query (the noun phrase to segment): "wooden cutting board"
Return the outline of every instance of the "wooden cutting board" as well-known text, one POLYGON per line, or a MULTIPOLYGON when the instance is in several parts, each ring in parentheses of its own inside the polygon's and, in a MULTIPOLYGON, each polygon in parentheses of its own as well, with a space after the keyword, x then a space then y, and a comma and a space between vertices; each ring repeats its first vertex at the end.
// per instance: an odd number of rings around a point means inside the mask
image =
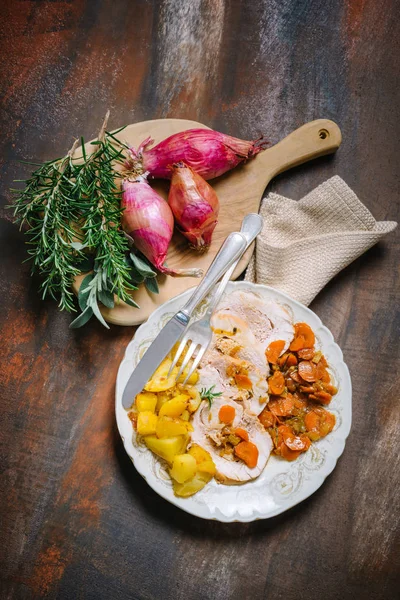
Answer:
MULTIPOLYGON (((341 142, 341 133, 339 127, 330 120, 320 119, 308 123, 299 128, 275 145, 260 153, 253 159, 220 177, 210 181, 220 200, 220 210, 218 224, 214 231, 212 244, 206 254, 200 255, 189 249, 186 239, 179 233, 175 233, 168 252, 167 260, 169 267, 178 268, 199 267, 206 271, 228 234, 240 228, 243 217, 249 212, 258 212, 261 199, 267 186, 273 177, 290 168, 310 160, 336 151, 341 142)), ((198 284, 199 280, 192 278, 176 278, 161 276, 158 279, 160 291, 158 295, 148 292, 143 284, 134 294, 134 299, 140 305, 139 309, 131 307, 121 302, 112 309, 102 308, 103 317, 110 323, 128 326, 137 325, 145 321, 155 309, 169 299, 198 284)), ((160 119, 133 124, 126 127, 117 137, 136 148, 149 135, 155 140, 155 144, 175 133, 192 128, 208 128, 204 125, 194 121, 175 119, 160 119)), ((253 251, 252 246, 241 259, 231 279, 236 279, 247 266, 253 251)), ((152 186, 166 199, 168 194, 169 182, 160 180, 152 182, 152 186)), ((83 275, 76 279, 74 289, 78 291, 83 275)))

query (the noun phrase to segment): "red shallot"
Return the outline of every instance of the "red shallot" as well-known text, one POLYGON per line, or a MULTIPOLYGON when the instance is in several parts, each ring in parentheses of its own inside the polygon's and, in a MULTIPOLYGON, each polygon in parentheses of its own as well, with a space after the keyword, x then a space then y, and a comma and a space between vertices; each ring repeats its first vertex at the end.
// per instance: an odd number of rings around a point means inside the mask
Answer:
POLYGON ((201 251, 205 250, 210 246, 212 234, 215 228, 219 211, 219 200, 214 190, 202 177, 183 162, 178 162, 171 167, 172 173, 171 185, 168 198, 168 203, 171 208, 179 230, 190 242, 193 247, 201 251))
POLYGON ((122 226, 124 230, 133 240, 136 248, 145 255, 150 262, 162 273, 174 276, 188 276, 199 277, 202 273, 201 269, 171 269, 164 265, 169 244, 173 235, 174 219, 171 209, 166 201, 155 192, 142 175, 133 180, 125 179, 122 184, 122 206, 124 210, 122 214, 122 226))
POLYGON ((261 139, 250 141, 245 141, 213 130, 200 128, 187 130, 173 135, 162 141, 151 149, 147 149, 154 141, 149 137, 140 144, 137 150, 130 148, 131 161, 135 168, 150 172, 151 177, 171 179, 171 165, 179 161, 183 161, 206 180, 219 176, 235 167, 240 163, 253 157, 263 149, 267 143, 261 139))

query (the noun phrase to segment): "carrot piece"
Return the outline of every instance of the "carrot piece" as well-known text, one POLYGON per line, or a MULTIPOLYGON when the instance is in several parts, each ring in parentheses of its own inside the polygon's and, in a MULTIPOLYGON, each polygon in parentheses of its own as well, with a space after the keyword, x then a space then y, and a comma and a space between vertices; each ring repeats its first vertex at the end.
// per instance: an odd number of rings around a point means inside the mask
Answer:
POLYGON ((304 423, 307 430, 308 431, 317 431, 319 430, 320 422, 320 416, 314 411, 310 411, 305 415, 304 419, 304 423))
POLYGON ((305 345, 304 348, 312 348, 315 344, 315 336, 310 326, 306 323, 302 322, 299 322, 294 325, 295 335, 302 335, 305 341, 305 345))
POLYGON ((309 361, 301 361, 298 366, 298 372, 301 378, 306 381, 309 382, 314 382, 317 378, 315 364, 309 361))
POLYGON ((295 406, 294 398, 288 396, 284 398, 279 398, 271 400, 268 404, 268 408, 273 415, 278 416, 287 416, 291 415, 295 406))
POLYGON ((284 348, 285 344, 286 343, 282 340, 277 340, 270 343, 265 352, 266 357, 269 363, 276 364, 280 355, 284 348))
POLYGON ((293 396, 295 408, 302 410, 306 408, 307 406, 307 401, 297 396, 297 394, 293 394, 295 395, 293 396))
POLYGON ((328 404, 331 402, 332 398, 331 394, 328 393, 324 391, 318 391, 314 393, 316 394, 315 395, 319 401, 323 404, 328 404))
POLYGON ((325 383, 323 387, 325 391, 332 395, 332 396, 336 394, 337 394, 338 390, 337 389, 334 385, 327 383, 325 383))
POLYGON ((313 387, 311 386, 300 386, 300 390, 304 393, 309 393, 313 394, 315 391, 313 387))
POLYGON ((246 375, 239 373, 240 374, 235 374, 234 377, 236 383, 238 387, 243 389, 250 390, 252 387, 252 383, 249 377, 246 375))
POLYGON ((286 367, 288 368, 292 366, 296 366, 298 362, 297 358, 293 353, 289 353, 286 362, 286 367))
POLYGON ((231 424, 233 421, 235 417, 235 408, 229 405, 222 405, 220 409, 218 415, 219 413, 219 420, 224 423, 227 424, 231 424))
POLYGON ((242 428, 237 428, 234 430, 234 434, 239 437, 243 440, 245 441, 249 441, 249 436, 247 431, 242 428))
POLYGON ((287 352, 278 358, 277 362, 278 366, 282 368, 285 366, 287 358, 288 358, 289 354, 287 352))
POLYGON ((243 441, 236 445, 234 449, 235 454, 239 458, 244 461, 249 468, 253 468, 257 465, 259 453, 257 446, 251 442, 247 441, 243 441))
POLYGON ((288 461, 292 461, 297 459, 301 453, 300 451, 294 451, 289 448, 288 447, 283 441, 279 446, 278 445, 277 451, 281 456, 283 458, 288 461))
POLYGON ((289 347, 290 351, 298 351, 305 347, 305 340, 304 336, 300 335, 296 335, 289 347))
POLYGON ((258 417, 261 423, 265 428, 272 427, 274 424, 276 420, 275 416, 268 408, 266 406, 258 417))
POLYGON ((275 371, 273 375, 273 376, 268 378, 269 390, 270 393, 278 396, 284 391, 285 385, 285 380, 283 374, 279 371, 275 371))
POLYGON ((303 348, 298 351, 298 354, 299 358, 307 360, 311 360, 314 356, 315 352, 314 348, 303 348))
POLYGON ((302 381, 298 373, 299 372, 295 370, 291 372, 290 371, 290 376, 292 380, 293 380, 297 383, 301 383, 302 381))

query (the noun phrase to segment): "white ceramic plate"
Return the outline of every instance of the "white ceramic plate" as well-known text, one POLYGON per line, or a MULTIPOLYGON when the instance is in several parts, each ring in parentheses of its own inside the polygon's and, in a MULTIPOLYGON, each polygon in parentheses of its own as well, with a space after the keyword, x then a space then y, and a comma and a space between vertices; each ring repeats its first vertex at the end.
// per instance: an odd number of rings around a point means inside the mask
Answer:
MULTIPOLYGON (((137 470, 160 496, 187 512, 202 518, 228 522, 249 522, 257 519, 273 517, 289 509, 314 493, 332 471, 344 449, 346 439, 351 428, 351 379, 340 348, 334 341, 332 334, 322 323, 318 316, 306 307, 282 293, 270 287, 243 282, 230 282, 227 288, 227 293, 237 289, 253 291, 268 300, 274 300, 289 309, 295 322, 303 321, 309 324, 315 333, 317 341, 316 345, 326 357, 339 391, 328 407, 336 416, 336 426, 328 436, 313 444, 310 449, 292 463, 272 455, 259 479, 239 486, 225 486, 213 480, 202 490, 190 498, 179 498, 174 495, 170 479, 163 461, 154 456, 144 445, 138 443, 130 421, 122 405, 122 392, 136 364, 161 328, 184 304, 192 292, 189 290, 167 302, 156 310, 138 330, 129 345, 118 372, 116 388, 116 417, 119 430, 126 450, 137 470)), ((205 308, 205 303, 201 308, 201 313, 205 308)))

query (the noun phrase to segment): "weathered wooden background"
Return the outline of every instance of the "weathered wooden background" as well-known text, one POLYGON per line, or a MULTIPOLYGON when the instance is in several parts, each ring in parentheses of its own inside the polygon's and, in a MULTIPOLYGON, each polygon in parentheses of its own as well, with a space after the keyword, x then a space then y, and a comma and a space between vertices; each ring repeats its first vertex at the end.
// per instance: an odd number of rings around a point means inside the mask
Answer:
POLYGON ((305 122, 323 116, 337 121, 343 131, 343 145, 337 154, 281 175, 270 187, 296 200, 334 173, 343 177, 379 220, 399 218, 399 2, 395 0, 187 0, 9 0, 1 2, 1 265, 1 453, 2 489, 1 598, 10 599, 60 598, 64 599, 209 600, 390 599, 398 597, 399 582, 399 313, 399 236, 397 231, 346 269, 321 293, 312 306, 336 337, 351 371, 354 389, 354 424, 346 449, 333 474, 316 494, 287 513, 270 521, 227 525, 202 521, 181 512, 158 497, 134 470, 121 445, 114 422, 113 398, 116 370, 134 330, 114 327, 108 332, 95 322, 76 332, 68 329, 70 317, 37 296, 37 282, 30 279, 23 238, 5 206, 10 200, 8 189, 13 178, 26 174, 17 159, 47 160, 67 150, 74 135, 93 136, 108 106, 112 110, 111 127, 151 118, 178 117, 194 119, 238 137, 249 138, 263 132, 274 142, 305 122))

